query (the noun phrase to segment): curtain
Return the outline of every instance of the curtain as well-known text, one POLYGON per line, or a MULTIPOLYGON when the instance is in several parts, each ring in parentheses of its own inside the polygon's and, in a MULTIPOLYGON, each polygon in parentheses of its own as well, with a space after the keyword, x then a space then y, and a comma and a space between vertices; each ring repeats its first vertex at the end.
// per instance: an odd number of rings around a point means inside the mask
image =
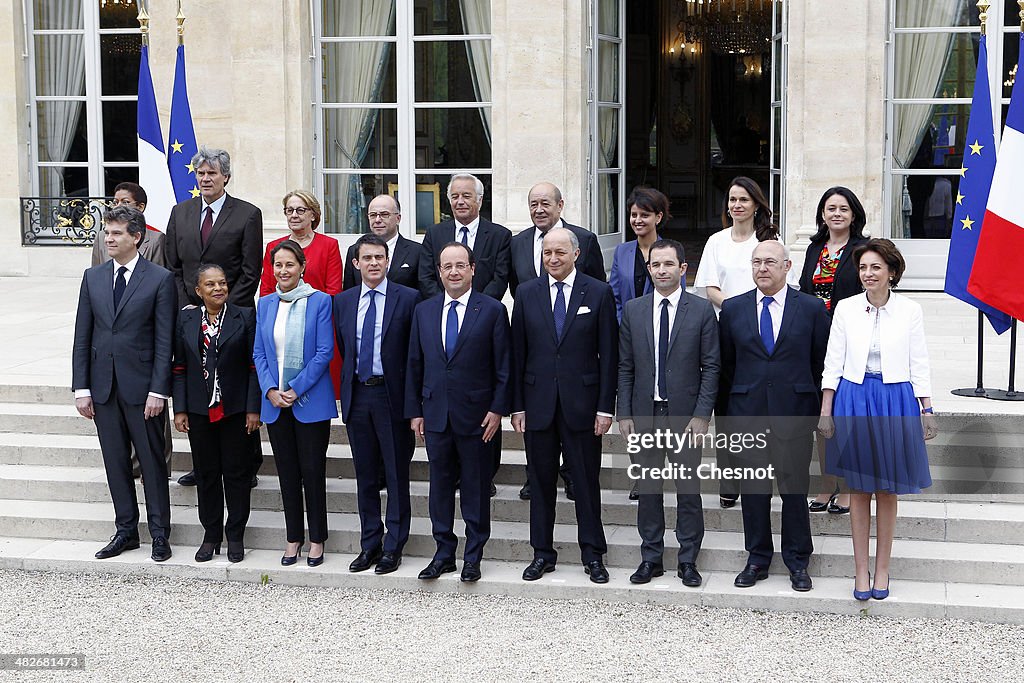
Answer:
MULTIPOLYGON (((491 102, 491 41, 476 40, 465 42, 471 71, 475 95, 478 101, 491 102)), ((490 0, 460 0, 463 29, 467 35, 489 34, 490 30, 490 0)), ((480 107, 480 113, 487 140, 491 143, 491 107, 480 107)))
MULTIPOLYGON (((618 128, 621 109, 601 106, 601 102, 619 102, 619 45, 599 38, 596 46, 598 51, 597 70, 598 89, 597 122, 597 169, 614 168, 619 166, 618 153, 618 128)), ((614 181, 618 179, 619 173, 599 173, 597 179, 597 189, 598 225, 592 227, 598 235, 610 234, 619 231, 619 218, 616 208, 616 201, 618 197, 617 186, 614 181)), ((603 13, 611 3, 605 2, 598 7, 603 13)))
MULTIPOLYGON (((36 63, 37 95, 60 97, 80 97, 85 95, 84 38, 82 34, 50 35, 37 42, 36 63)), ((38 102, 39 132, 47 161, 62 162, 67 160, 77 129, 83 101, 69 100, 38 102)), ((53 26, 82 28, 81 3, 58 2, 49 7, 53 26)), ((62 176, 53 171, 42 174, 40 191, 43 196, 59 197, 64 195, 62 176)))
MULTIPOLYGON (((393 44, 382 40, 339 44, 338 52, 324 51, 323 93, 325 102, 362 103, 379 103, 393 44)), ((323 5, 325 25, 359 27, 351 33, 360 36, 385 36, 394 34, 394 4, 392 0, 350 0, 340 3, 325 1, 323 5)), ((361 169, 380 110, 373 107, 362 109, 345 110, 335 131, 325 131, 326 144, 335 148, 341 156, 338 168, 361 169)), ((333 227, 347 233, 357 233, 362 224, 366 201, 360 174, 347 175, 347 188, 336 197, 339 225, 333 227)))

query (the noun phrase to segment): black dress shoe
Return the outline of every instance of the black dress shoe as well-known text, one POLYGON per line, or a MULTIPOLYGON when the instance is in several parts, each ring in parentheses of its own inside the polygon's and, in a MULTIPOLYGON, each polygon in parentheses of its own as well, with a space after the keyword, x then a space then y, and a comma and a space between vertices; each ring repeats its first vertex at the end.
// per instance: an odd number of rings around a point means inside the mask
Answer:
POLYGON ((460 581, 465 582, 476 582, 481 578, 480 563, 475 563, 465 562, 460 577, 460 581))
POLYGON ((325 557, 325 550, 318 557, 314 557, 307 555, 307 565, 311 567, 316 567, 322 565, 324 561, 325 557))
POLYGON ((653 577, 661 577, 664 573, 664 569, 662 565, 647 561, 642 561, 635 572, 629 577, 629 581, 634 584, 648 584, 653 577))
POLYGON ((291 566, 297 563, 298 558, 301 556, 301 542, 299 549, 296 554, 291 556, 283 555, 280 560, 282 566, 291 566))
POLYGON ((554 562, 539 558, 532 561, 530 565, 524 570, 522 577, 524 581, 534 581, 540 579, 543 574, 555 571, 556 566, 554 562))
POLYGON ((573 482, 570 478, 564 481, 564 488, 565 494, 567 499, 571 501, 576 501, 575 487, 573 482))
POLYGON ((696 568, 695 563, 681 563, 678 568, 677 573, 678 577, 682 579, 682 583, 688 587, 699 587, 702 582, 702 577, 696 568))
POLYGON ((497 495, 496 485, 492 482, 490 485, 489 496, 493 498, 497 495))
POLYGON ((454 560, 435 560, 431 561, 429 565, 418 574, 418 578, 422 580, 427 580, 438 579, 442 574, 447 573, 455 572, 457 568, 454 560))
POLYGON ((766 579, 769 574, 767 567, 752 564, 748 564, 736 577, 734 581, 734 586, 742 588, 752 587, 759 581, 766 579))
POLYGON ((629 500, 634 501, 639 500, 638 486, 638 482, 634 482, 629 493, 629 500))
POLYGON ((590 581, 594 583, 601 584, 609 583, 609 575, 601 560, 594 560, 584 565, 585 573, 590 576, 590 581))
POLYGON ((250 483, 250 488, 253 489, 257 487, 259 483, 258 475, 254 474, 253 473, 250 483))
POLYGON ((182 486, 196 486, 197 483, 194 471, 191 471, 178 478, 177 483, 182 486))
POLYGON ((531 500, 531 490, 530 483, 528 482, 524 484, 519 493, 519 498, 522 500, 531 500))
POLYGON ((790 579, 793 590, 800 592, 806 592, 812 590, 812 580, 808 573, 805 569, 799 569, 790 572, 790 579))
POLYGON ((349 564, 349 571, 355 573, 361 572, 367 570, 381 559, 382 553, 382 546, 377 546, 370 551, 361 551, 357 557, 349 564))
POLYGON ((739 495, 719 495, 720 508, 726 509, 733 508, 736 504, 739 495))
POLYGON ((98 551, 94 555, 96 559, 106 559, 117 556, 125 551, 137 549, 140 547, 139 537, 131 538, 129 536, 121 534, 116 534, 111 537, 110 541, 105 547, 98 551))
POLYGON ((207 562, 212 560, 214 554, 220 555, 221 543, 203 542, 195 555, 195 562, 207 562))
POLYGON ((374 570, 375 574, 382 575, 394 572, 401 564, 401 553, 389 553, 385 552, 381 556, 374 570))
POLYGON ((172 551, 166 539, 162 537, 159 537, 152 540, 152 551, 151 556, 154 561, 159 562, 167 561, 172 555, 172 551))
POLYGON ((228 541, 227 548, 227 558, 229 562, 236 563, 240 562, 244 559, 245 553, 244 545, 242 541, 228 541))

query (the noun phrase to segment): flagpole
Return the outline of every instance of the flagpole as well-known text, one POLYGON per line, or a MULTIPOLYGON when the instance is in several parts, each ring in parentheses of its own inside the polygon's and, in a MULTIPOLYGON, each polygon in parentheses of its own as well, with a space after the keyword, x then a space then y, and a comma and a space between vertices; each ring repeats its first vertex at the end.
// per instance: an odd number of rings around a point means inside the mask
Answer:
POLYGON ((149 43, 149 30, 150 16, 147 11, 145 5, 144 0, 139 0, 139 11, 137 17, 137 19, 140 25, 141 37, 141 43, 143 47, 148 47, 149 43))
POLYGON ((186 18, 182 11, 181 4, 181 0, 178 0, 177 5, 177 13, 176 18, 177 26, 178 44, 183 47, 184 44, 184 23, 186 18))

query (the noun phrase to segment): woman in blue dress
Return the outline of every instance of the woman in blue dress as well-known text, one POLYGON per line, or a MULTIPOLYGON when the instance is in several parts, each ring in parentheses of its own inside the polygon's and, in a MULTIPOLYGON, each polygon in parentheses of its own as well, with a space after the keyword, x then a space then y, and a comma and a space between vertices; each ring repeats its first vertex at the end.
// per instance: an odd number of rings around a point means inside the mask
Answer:
POLYGON ((884 599, 889 595, 889 570, 899 494, 917 493, 931 485, 925 442, 937 434, 930 397, 930 374, 921 306, 893 291, 905 269, 905 260, 891 240, 872 239, 856 247, 852 255, 865 293, 840 301, 835 308, 822 381, 821 435, 828 438, 826 472, 844 479, 852 494, 850 509, 856 576, 853 594, 857 600, 884 599), (877 537, 873 584, 868 564, 872 495, 875 499, 877 537))

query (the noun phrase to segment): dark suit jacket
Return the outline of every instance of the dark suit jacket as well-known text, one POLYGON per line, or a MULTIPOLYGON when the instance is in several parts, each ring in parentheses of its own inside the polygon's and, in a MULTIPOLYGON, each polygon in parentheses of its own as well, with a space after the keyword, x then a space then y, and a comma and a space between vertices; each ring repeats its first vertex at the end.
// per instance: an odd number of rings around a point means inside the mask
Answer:
MULTIPOLYGON (((636 240, 630 240, 617 246, 615 250, 609 280, 615 299, 616 310, 618 318, 621 319, 623 309, 626 303, 635 297, 634 277, 635 271, 635 261, 638 245, 636 240)), ((653 293, 653 286, 649 278, 643 291, 645 295, 653 293)))
POLYGON ((205 263, 217 264, 223 268, 229 288, 229 303, 252 308, 260 280, 263 251, 263 223, 261 210, 250 203, 227 195, 224 205, 216 218, 210 238, 205 248, 201 244, 200 230, 203 201, 201 197, 189 199, 173 207, 168 222, 165 248, 168 268, 173 271, 178 291, 179 307, 191 303, 198 306, 202 303, 195 291, 198 267, 205 263))
MULTIPOLYGON (((508 286, 511 263, 510 251, 511 233, 507 228, 481 217, 473 250, 476 263, 472 289, 498 300, 502 299, 508 286)), ((438 262, 441 251, 446 244, 455 240, 455 220, 448 220, 428 228, 422 244, 422 251, 419 266, 419 289, 424 300, 443 292, 438 272, 438 262)))
POLYGON ((474 291, 470 296, 453 357, 448 360, 441 337, 441 326, 444 295, 439 295, 421 303, 416 308, 412 324, 406 380, 406 418, 424 417, 426 431, 443 432, 450 428, 457 435, 477 435, 483 433, 482 422, 488 411, 508 416, 511 391, 511 354, 508 316, 504 305, 474 291))
MULTIPOLYGON (((389 254, 389 269, 387 275, 388 281, 413 289, 419 289, 419 272, 420 254, 422 250, 420 243, 403 237, 399 235, 393 254, 389 254)), ((355 257, 355 244, 348 249, 345 259, 343 289, 347 290, 358 287, 361 283, 361 277, 359 271, 351 264, 355 257)))
MULTIPOLYGON (((834 310, 835 305, 841 300, 861 293, 863 290, 852 254, 857 245, 866 241, 866 238, 855 238, 851 237, 843 251, 836 271, 830 300, 831 304, 829 310, 834 310)), ((800 291, 806 294, 814 294, 813 276, 820 253, 828 238, 827 233, 824 238, 819 240, 812 240, 806 251, 805 259, 799 282, 800 291)))
POLYGON ((723 304, 720 317, 720 331, 723 390, 728 393, 728 413, 730 417, 765 417, 773 432, 784 438, 793 438, 808 433, 815 428, 821 405, 820 387, 830 327, 830 319, 821 300, 787 286, 786 301, 780 330, 772 355, 768 354, 758 332, 758 311, 756 303, 756 289, 726 300, 723 304), (793 420, 793 416, 809 416, 809 420, 793 420))
MULTIPOLYGON (((675 416, 696 416, 710 418, 716 400, 720 370, 720 351, 717 319, 712 305, 707 300, 682 291, 669 338, 666 368, 667 396, 661 397, 668 402, 669 414, 675 416)), ((655 379, 655 359, 658 340, 654 337, 654 293, 626 302, 619 332, 618 411, 619 419, 654 415, 655 379)))
POLYGON ((145 404, 149 392, 167 396, 171 395, 171 355, 177 306, 173 275, 167 270, 140 258, 116 310, 113 303, 114 262, 110 261, 86 270, 82 282, 76 319, 73 353, 72 390, 89 389, 95 403, 105 403, 112 398, 113 381, 116 372, 118 394, 130 405, 145 404))
POLYGON ((539 277, 520 285, 512 316, 512 330, 516 372, 513 399, 513 412, 526 411, 526 429, 539 430, 549 428, 554 420, 557 402, 570 428, 576 431, 592 430, 597 412, 614 414, 618 364, 618 334, 613 297, 609 285, 577 271, 572 291, 567 305, 566 318, 561 339, 556 338, 549 288, 549 276, 539 277))
MULTIPOLYGON (((406 370, 413 313, 419 298, 418 291, 388 280, 384 306, 381 337, 381 359, 388 398, 393 420, 399 421, 403 420, 405 407, 406 370)), ((341 371, 340 396, 343 418, 348 421, 358 356, 356 331, 361 283, 346 289, 333 297, 333 317, 338 350, 342 358, 341 371)))
MULTIPOLYGON (((216 371, 221 390, 221 403, 225 416, 243 412, 260 413, 260 388, 252 356, 255 336, 256 322, 254 309, 227 305, 217 342, 216 371)), ((207 415, 212 384, 204 377, 201 351, 202 339, 202 308, 193 308, 180 312, 175 336, 173 378, 174 411, 207 415)))
MULTIPOLYGON (((534 256, 535 226, 531 226, 514 236, 511 241, 511 266, 509 286, 513 298, 519 284, 538 277, 535 268, 534 256)), ((580 244, 580 254, 576 262, 577 270, 603 282, 607 280, 601 248, 596 235, 590 231, 563 221, 563 226, 575 234, 580 244)), ((541 265, 542 275, 546 272, 541 265)))

